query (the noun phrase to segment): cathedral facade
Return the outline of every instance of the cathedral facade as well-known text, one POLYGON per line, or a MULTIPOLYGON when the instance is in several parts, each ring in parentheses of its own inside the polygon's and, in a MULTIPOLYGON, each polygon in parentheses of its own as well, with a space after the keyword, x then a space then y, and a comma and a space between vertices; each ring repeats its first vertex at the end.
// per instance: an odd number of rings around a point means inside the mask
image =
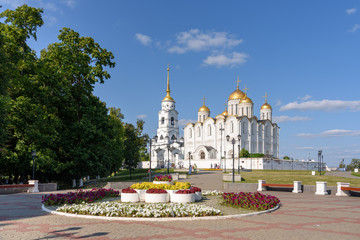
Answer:
POLYGON ((224 112, 214 117, 210 116, 210 109, 204 104, 198 109, 197 123, 188 123, 184 129, 184 162, 189 164, 196 163, 199 168, 207 168, 216 164, 223 168, 228 168, 232 166, 233 153, 238 162, 241 167, 247 167, 243 164, 238 159, 241 149, 245 149, 252 153, 262 153, 266 156, 277 158, 279 157, 279 128, 277 124, 272 122, 272 108, 267 102, 267 96, 265 93, 265 103, 261 106, 260 113, 260 118, 256 117, 253 112, 253 103, 246 93, 247 88, 244 89, 245 93, 239 89, 239 79, 236 90, 230 94, 227 103, 227 107, 224 112))

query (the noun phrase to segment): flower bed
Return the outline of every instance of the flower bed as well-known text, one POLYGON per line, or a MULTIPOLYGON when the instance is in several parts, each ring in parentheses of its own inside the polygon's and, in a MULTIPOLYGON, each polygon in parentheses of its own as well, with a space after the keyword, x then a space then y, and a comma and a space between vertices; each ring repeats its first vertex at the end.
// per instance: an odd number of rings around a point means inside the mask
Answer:
POLYGON ((169 199, 167 191, 163 189, 147 189, 145 195, 145 202, 148 203, 163 203, 168 202, 169 199))
POLYGON ((173 195, 171 199, 172 202, 177 203, 184 203, 195 202, 195 195, 193 191, 189 190, 177 190, 173 195))
POLYGON ((222 193, 223 199, 222 205, 236 207, 253 210, 267 210, 276 207, 279 203, 280 205, 280 201, 277 197, 269 195, 258 193, 260 192, 252 193, 247 193, 242 192, 238 193, 222 193))
POLYGON ((192 187, 191 186, 190 191, 195 194, 195 199, 196 201, 200 201, 202 198, 202 192, 200 188, 196 187, 192 187))
POLYGON ((137 193, 136 190, 132 189, 129 187, 128 188, 122 189, 122 193, 137 193))
POLYGON ((67 204, 80 203, 84 202, 91 203, 97 200, 100 200, 104 198, 113 197, 118 197, 119 195, 119 191, 111 189, 106 189, 102 188, 100 189, 93 189, 89 191, 78 190, 75 192, 69 192, 65 194, 54 194, 46 195, 42 196, 42 203, 46 206, 50 206, 62 204, 67 204))
POLYGON ((163 204, 128 204, 116 202, 98 202, 100 203, 82 204, 74 204, 70 205, 66 204, 64 206, 57 208, 56 211, 76 214, 89 215, 103 216, 114 217, 190 217, 213 216, 222 215, 221 211, 217 209, 210 207, 201 205, 191 204, 177 204, 173 203, 163 204))
POLYGON ((156 184, 149 182, 144 182, 140 183, 134 184, 129 187, 132 189, 144 190, 151 189, 159 189, 172 190, 189 189, 191 186, 191 184, 187 182, 176 182, 172 185, 166 184, 156 184))
POLYGON ((154 177, 154 181, 160 181, 165 182, 163 181, 170 182, 172 181, 172 176, 170 175, 157 175, 154 177))

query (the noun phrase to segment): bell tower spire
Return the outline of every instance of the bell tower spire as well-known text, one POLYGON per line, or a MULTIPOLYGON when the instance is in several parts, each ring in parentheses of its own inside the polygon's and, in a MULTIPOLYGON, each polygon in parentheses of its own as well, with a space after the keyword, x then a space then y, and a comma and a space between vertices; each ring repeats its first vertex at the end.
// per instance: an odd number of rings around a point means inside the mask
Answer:
POLYGON ((175 102, 173 98, 170 95, 170 87, 169 72, 169 65, 168 63, 167 70, 167 88, 166 93, 167 93, 166 95, 162 101, 170 101, 175 102))

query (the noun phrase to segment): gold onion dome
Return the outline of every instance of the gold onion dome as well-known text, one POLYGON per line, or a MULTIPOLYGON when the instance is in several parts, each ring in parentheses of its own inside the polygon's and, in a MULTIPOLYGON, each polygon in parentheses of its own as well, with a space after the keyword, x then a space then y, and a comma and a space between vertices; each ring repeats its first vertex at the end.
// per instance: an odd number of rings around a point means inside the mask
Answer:
POLYGON ((221 115, 224 115, 222 116, 226 117, 228 116, 228 112, 226 107, 224 111, 221 115))
POLYGON ((203 99, 203 106, 199 108, 198 112, 210 112, 210 110, 205 104, 205 96, 203 99))
POLYGON ((241 101, 241 103, 253 103, 251 99, 248 97, 247 97, 246 93, 245 96, 241 101))
POLYGON ((266 92, 264 97, 263 95, 264 99, 265 97, 265 102, 261 107, 261 109, 272 109, 271 104, 270 106, 267 102, 267 97, 269 97, 269 94, 268 96, 266 92))
POLYGON ((261 106, 261 109, 272 109, 271 104, 270 106, 267 102, 265 103, 261 106))
POLYGON ((162 101, 170 101, 175 102, 174 100, 170 95, 170 91, 169 76, 169 66, 167 69, 167 91, 166 89, 167 94, 166 95, 162 101))
POLYGON ((245 95, 241 90, 240 91, 238 87, 233 93, 232 92, 230 96, 229 96, 228 100, 234 100, 243 99, 245 95))

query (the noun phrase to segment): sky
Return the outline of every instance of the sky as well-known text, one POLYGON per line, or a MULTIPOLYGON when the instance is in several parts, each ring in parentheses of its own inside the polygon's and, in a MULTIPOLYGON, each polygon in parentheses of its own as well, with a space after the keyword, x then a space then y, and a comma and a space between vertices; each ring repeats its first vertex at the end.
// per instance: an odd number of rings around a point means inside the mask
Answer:
POLYGON ((25 3, 31 6, 44 8, 44 24, 37 32, 37 41, 29 41, 30 46, 38 52, 57 40, 60 28, 67 27, 79 32, 81 36, 90 36, 103 47, 115 54, 116 67, 108 70, 112 77, 103 84, 96 84, 94 94, 111 107, 120 108, 125 117, 124 121, 134 123, 139 119, 145 120, 144 132, 152 136, 156 134, 158 115, 166 89, 167 63, 170 67, 170 80, 171 96, 176 100, 176 109, 179 113, 180 132, 187 123, 196 121, 198 109, 202 106, 204 97, 213 117, 223 112, 229 95, 236 89, 236 79, 240 78, 240 89, 247 87, 247 93, 254 103, 254 115, 258 116, 266 92, 269 96, 268 101, 273 110, 273 120, 280 128, 280 157, 287 156, 296 159, 317 159, 318 150, 322 150, 326 164, 335 167, 344 159, 346 164, 350 163, 352 158, 360 158, 360 1, 342 1, 328 0, 280 1, 200 1, 158 1, 74 0, 0 0, 1 10, 12 9, 25 3))

